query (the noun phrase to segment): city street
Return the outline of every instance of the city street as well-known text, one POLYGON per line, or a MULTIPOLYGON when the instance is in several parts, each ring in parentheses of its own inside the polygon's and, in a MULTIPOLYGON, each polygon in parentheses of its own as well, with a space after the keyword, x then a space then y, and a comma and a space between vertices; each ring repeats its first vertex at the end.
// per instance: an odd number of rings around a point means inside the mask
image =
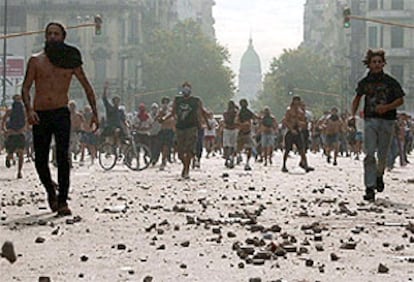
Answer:
POLYGON ((281 173, 282 153, 276 152, 273 164, 265 167, 260 163, 252 163, 252 171, 245 172, 242 165, 232 169, 224 168, 224 160, 217 156, 202 160, 201 168, 190 171, 191 180, 180 180, 181 167, 178 163, 169 164, 164 171, 159 171, 159 165, 140 172, 133 172, 120 164, 106 173, 98 166, 81 166, 75 161, 71 176, 70 206, 74 216, 57 218, 49 210, 44 189, 40 184, 32 163, 25 163, 22 179, 16 180, 16 167, 5 169, 4 154, 0 156, 0 244, 11 240, 18 259, 12 264, 4 258, 0 258, 0 281, 37 281, 41 277, 49 277, 51 281, 412 281, 414 277, 414 156, 408 156, 411 163, 405 167, 397 167, 384 176, 385 192, 377 194, 377 200, 373 205, 361 200, 364 192, 362 162, 340 156, 337 167, 327 164, 322 154, 308 154, 310 165, 316 168, 314 172, 306 173, 298 167, 299 157, 292 154, 287 163, 289 173, 281 173))

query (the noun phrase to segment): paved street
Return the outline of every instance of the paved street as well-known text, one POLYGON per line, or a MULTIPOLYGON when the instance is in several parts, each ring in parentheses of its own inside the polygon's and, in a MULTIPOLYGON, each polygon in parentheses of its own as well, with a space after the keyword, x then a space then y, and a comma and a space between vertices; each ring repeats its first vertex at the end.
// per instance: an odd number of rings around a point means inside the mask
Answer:
MULTIPOLYGON (((337 167, 327 164, 322 155, 309 154, 310 164, 317 170, 307 174, 297 167, 300 158, 293 156, 288 160, 288 175, 281 172, 281 152, 274 156, 274 164, 266 167, 259 163, 253 163, 253 170, 246 173, 241 165, 233 169, 226 169, 220 156, 202 160, 201 168, 190 172, 191 180, 180 180, 180 165, 172 163, 161 173, 157 166, 141 172, 132 172, 121 165, 106 173, 97 165, 90 167, 76 165, 72 171, 70 201, 73 217, 57 218, 47 208, 44 191, 39 182, 32 163, 25 163, 22 180, 15 180, 16 168, 4 168, 4 154, 0 156, 0 180, 1 208, 0 244, 7 240, 13 242, 18 258, 13 265, 5 259, 0 259, 0 281, 37 281, 40 276, 50 277, 51 281, 145 281, 191 281, 286 281, 412 281, 414 277, 414 225, 407 226, 410 221, 414 223, 414 204, 413 164, 387 172, 384 179, 386 186, 384 193, 378 194, 376 204, 363 203, 362 161, 339 157, 337 167)), ((414 164, 414 156, 408 159, 414 164)))

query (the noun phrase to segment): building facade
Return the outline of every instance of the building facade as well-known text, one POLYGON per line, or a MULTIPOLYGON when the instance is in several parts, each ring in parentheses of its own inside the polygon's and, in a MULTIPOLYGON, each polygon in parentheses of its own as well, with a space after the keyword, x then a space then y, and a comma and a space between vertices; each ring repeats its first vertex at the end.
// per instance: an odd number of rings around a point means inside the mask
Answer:
MULTIPOLYGON (((214 2, 210 0, 194 1, 193 5, 186 8, 186 15, 183 14, 180 4, 183 0, 37 0, 13 0, 8 3, 8 32, 17 32, 37 30, 42 30, 48 22, 55 21, 63 23, 68 27, 86 23, 93 23, 95 15, 99 14, 102 18, 103 22, 101 34, 95 34, 94 27, 89 27, 78 29, 68 29, 67 42, 79 47, 82 52, 85 70, 95 88, 97 93, 101 93, 105 81, 109 82, 112 94, 119 95, 126 106, 133 109, 135 102, 134 96, 145 88, 142 82, 142 73, 145 67, 141 62, 142 55, 145 51, 142 46, 146 36, 150 33, 149 29, 170 29, 180 20, 188 17, 193 18, 204 24, 203 28, 209 36, 214 36, 212 13, 214 2)), ((21 37, 7 40, 7 52, 9 53, 29 58, 31 54, 42 50, 45 39, 43 33, 38 35, 21 37)), ((75 79, 71 88, 71 96, 76 99, 83 96, 82 89, 75 79)), ((0 30, 3 24, 4 7, 0 7, 0 30)))
POLYGON ((357 20, 351 20, 351 28, 343 28, 343 10, 347 5, 351 10, 351 14, 367 18, 412 25, 414 24, 414 1, 406 0, 391 0, 387 1, 381 0, 308 0, 305 5, 304 24, 304 40, 302 46, 308 48, 320 54, 331 57, 333 64, 339 68, 344 75, 345 84, 343 88, 344 94, 348 99, 354 95, 354 89, 357 82, 365 73, 366 69, 361 62, 368 48, 381 48, 385 50, 388 62, 385 70, 393 75, 402 85, 407 95, 404 109, 414 113, 414 102, 412 97, 414 93, 414 50, 413 45, 414 29, 357 20))

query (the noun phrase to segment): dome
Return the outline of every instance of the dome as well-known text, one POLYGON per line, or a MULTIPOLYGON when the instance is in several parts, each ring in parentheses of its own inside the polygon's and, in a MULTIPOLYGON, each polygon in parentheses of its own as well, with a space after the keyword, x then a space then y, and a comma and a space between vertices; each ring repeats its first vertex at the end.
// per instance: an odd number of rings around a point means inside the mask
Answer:
POLYGON ((245 71, 261 73, 261 64, 260 59, 253 46, 253 41, 250 37, 249 41, 249 45, 248 48, 244 54, 243 55, 241 60, 240 69, 241 71, 245 70, 245 71))

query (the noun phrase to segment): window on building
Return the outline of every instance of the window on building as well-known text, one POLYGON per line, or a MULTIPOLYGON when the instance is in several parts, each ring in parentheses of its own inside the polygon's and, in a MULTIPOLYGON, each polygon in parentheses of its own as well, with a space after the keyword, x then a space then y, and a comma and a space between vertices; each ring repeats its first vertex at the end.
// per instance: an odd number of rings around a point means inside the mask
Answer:
POLYGON ((104 83, 106 79, 106 60, 102 58, 100 58, 95 60, 95 81, 98 83, 104 83))
POLYGON ((369 0, 368 5, 368 10, 377 10, 378 8, 378 0, 369 0))
POLYGON ((402 84, 404 77, 404 66, 402 65, 392 65, 390 69, 392 76, 393 76, 402 84))
POLYGON ((392 10, 403 10, 404 8, 404 0, 392 0, 391 7, 392 10))
POLYGON ((404 31, 402 27, 391 27, 391 48, 403 48, 404 44, 404 31))
POLYGON ((368 47, 371 48, 378 48, 378 36, 377 27, 373 26, 372 26, 368 28, 368 47))

